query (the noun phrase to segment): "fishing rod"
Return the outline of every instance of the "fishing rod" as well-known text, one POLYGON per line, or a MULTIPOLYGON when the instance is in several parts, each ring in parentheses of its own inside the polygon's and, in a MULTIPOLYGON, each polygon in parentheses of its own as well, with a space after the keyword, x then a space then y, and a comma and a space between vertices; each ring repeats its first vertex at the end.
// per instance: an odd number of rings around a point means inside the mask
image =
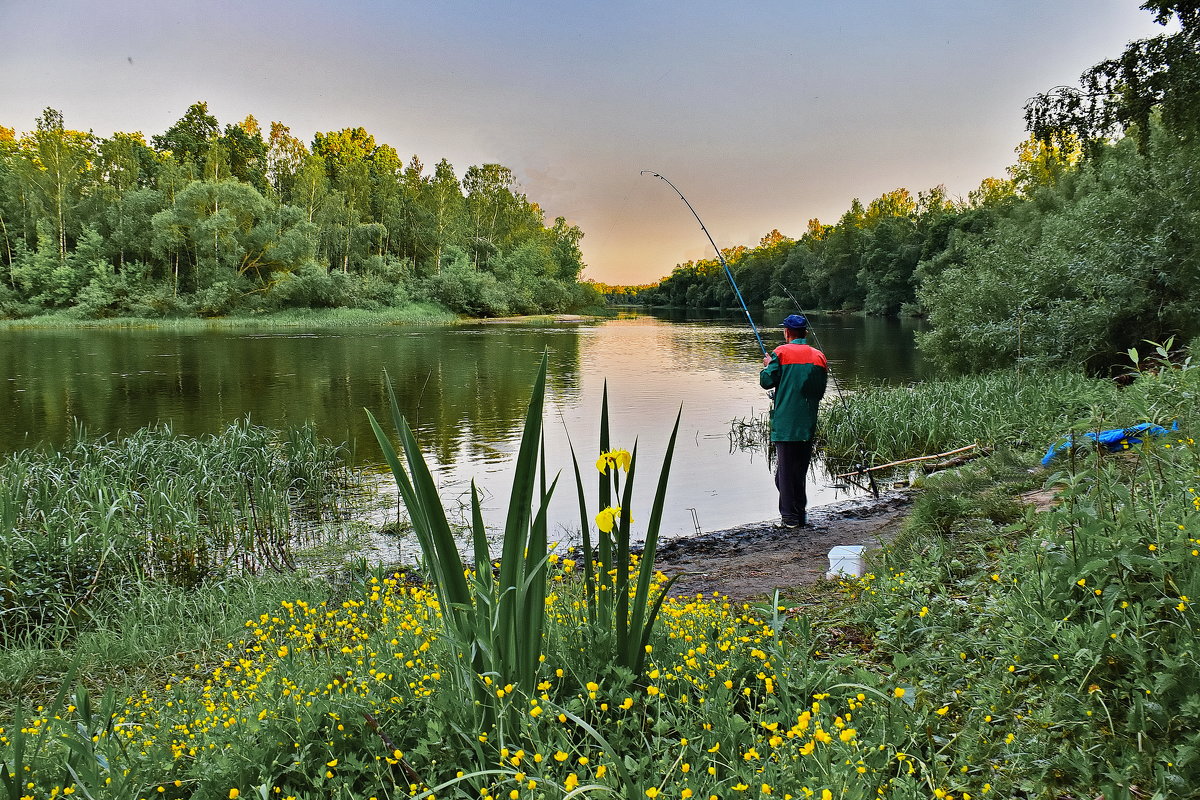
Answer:
MULTIPOLYGON (((872 495, 877 498, 881 495, 875 479, 873 471, 868 470, 863 462, 856 466, 855 472, 859 475, 866 474, 872 495)), ((807 314, 789 289, 780 282, 776 284, 783 290, 798 312, 807 318, 807 314)), ((848 420, 853 420, 844 392, 838 387, 838 396, 842 403, 844 412, 848 420)), ((823 352, 824 350, 814 328, 810 325, 807 330, 807 335, 812 337, 818 349, 823 352)), ((856 442, 859 448, 860 456, 864 462, 868 460, 865 445, 861 437, 856 436, 856 442)), ((826 369, 828 375, 832 376, 832 371, 827 365, 826 369)))
POLYGON ((639 174, 644 175, 651 175, 662 180, 670 186, 678 195, 695 217, 713 247, 744 312, 764 356, 768 356, 768 352, 748 309, 731 271, 722 253, 716 244, 708 230, 694 208, 678 188, 668 179, 664 176, 651 170, 641 170, 639 174))

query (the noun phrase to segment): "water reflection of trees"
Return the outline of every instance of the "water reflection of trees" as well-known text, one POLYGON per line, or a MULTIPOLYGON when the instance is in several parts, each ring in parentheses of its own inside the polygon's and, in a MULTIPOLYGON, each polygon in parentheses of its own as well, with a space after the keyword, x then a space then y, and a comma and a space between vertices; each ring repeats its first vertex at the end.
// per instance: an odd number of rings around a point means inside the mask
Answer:
MULTIPOLYGON (((914 344, 914 335, 925 324, 914 319, 808 312, 814 336, 808 342, 822 348, 830 360, 835 377, 842 385, 851 386, 863 383, 889 383, 910 381, 926 374, 927 368, 914 344)), ((716 345, 729 360, 757 360, 761 354, 753 333, 740 311, 720 311, 708 309, 654 309, 652 317, 683 325, 691 325, 707 333, 719 325, 723 333, 716 345)), ((783 342, 779 325, 780 315, 768 317, 758 310, 753 317, 768 351, 783 342)), ((712 348, 715 342, 706 340, 701 347, 712 348)))
POLYGON ((833 364, 836 379, 849 386, 865 383, 889 383, 910 381, 916 376, 925 376, 925 365, 914 343, 914 335, 921 323, 912 319, 840 317, 831 315, 813 315, 813 324, 825 353, 833 364))
POLYGON ((483 447, 518 436, 532 379, 543 348, 550 353, 551 390, 568 390, 578 384, 579 333, 572 329, 515 328, 503 330, 464 327, 299 334, 185 334, 156 331, 9 331, 0 353, 0 377, 7 385, 0 416, 0 450, 10 450, 38 442, 59 443, 69 438, 75 419, 95 434, 129 430, 155 422, 170 422, 177 432, 195 435, 212 432, 233 420, 249 415, 256 423, 283 427, 312 421, 324 437, 360 443, 360 459, 373 460, 373 439, 362 408, 385 409, 384 369, 391 375, 402 412, 412 420, 425 448, 442 462, 453 462, 464 447, 483 447))

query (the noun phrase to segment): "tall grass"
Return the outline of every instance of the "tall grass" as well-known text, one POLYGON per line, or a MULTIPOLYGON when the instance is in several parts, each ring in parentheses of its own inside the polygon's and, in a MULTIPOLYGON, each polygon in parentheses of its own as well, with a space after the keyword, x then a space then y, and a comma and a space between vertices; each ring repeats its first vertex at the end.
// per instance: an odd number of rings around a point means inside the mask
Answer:
POLYGON ((1043 447, 1081 420, 1110 419, 1120 427, 1142 419, 1117 421, 1118 389, 1111 381, 1088 378, 1072 372, 1021 373, 1006 370, 959 378, 928 381, 909 387, 871 387, 849 394, 846 403, 826 403, 822 410, 819 431, 828 456, 835 465, 865 458, 868 463, 879 463, 946 451, 976 442, 988 447, 1030 444, 1043 447))
POLYGON ((142 429, 122 439, 90 439, 80 431, 73 442, 58 451, 29 450, 10 455, 0 463, 0 642, 85 621, 92 606, 109 594, 128 592, 141 581, 191 588, 226 574, 287 570, 294 566, 294 547, 322 542, 328 524, 346 518, 357 479, 343 459, 342 448, 320 440, 310 426, 282 434, 244 422, 236 422, 219 434, 197 438, 176 436, 168 426, 142 429))

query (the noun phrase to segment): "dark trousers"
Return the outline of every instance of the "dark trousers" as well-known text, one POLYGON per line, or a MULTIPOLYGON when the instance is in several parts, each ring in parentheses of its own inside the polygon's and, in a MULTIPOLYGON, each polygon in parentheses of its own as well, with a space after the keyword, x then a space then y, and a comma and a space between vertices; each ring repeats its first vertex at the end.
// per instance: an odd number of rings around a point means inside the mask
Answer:
POLYGON ((779 511, 783 524, 806 524, 806 478, 813 452, 813 440, 807 441, 775 442, 776 454, 776 473, 775 480, 779 495, 779 511))

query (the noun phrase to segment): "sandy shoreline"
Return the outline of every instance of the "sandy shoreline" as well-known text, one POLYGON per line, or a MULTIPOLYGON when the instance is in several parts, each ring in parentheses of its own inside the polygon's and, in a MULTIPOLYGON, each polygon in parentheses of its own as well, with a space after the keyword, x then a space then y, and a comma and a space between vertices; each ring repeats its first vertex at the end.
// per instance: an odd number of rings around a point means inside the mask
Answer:
POLYGON ((668 575, 681 574, 671 592, 678 595, 718 592, 736 600, 768 595, 776 588, 784 589, 815 582, 823 578, 828 568, 828 552, 835 546, 861 544, 871 548, 894 533, 903 519, 913 498, 912 492, 891 491, 878 498, 856 498, 812 509, 809 513, 809 526, 796 530, 778 529, 772 520, 660 543, 656 563, 658 568, 668 575))

